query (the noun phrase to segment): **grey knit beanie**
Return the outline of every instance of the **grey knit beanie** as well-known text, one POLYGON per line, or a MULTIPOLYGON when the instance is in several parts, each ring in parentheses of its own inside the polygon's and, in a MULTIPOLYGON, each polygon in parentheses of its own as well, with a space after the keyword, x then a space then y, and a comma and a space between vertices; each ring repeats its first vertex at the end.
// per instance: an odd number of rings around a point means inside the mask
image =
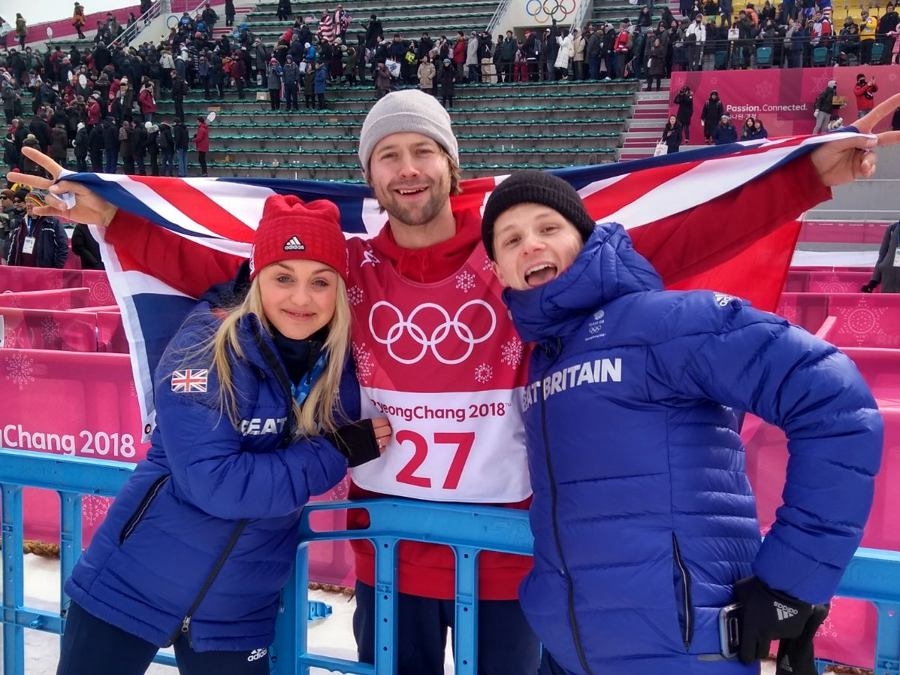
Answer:
POLYGON ((556 211, 573 224, 585 243, 595 229, 595 223, 588 213, 577 191, 566 181, 543 171, 525 170, 510 175, 494 189, 486 203, 482 219, 482 240, 489 258, 495 261, 493 242, 495 220, 507 209, 522 203, 537 203, 548 207, 556 211))
POLYGON ((368 172, 370 157, 375 147, 383 138, 396 133, 419 133, 432 139, 445 149, 450 156, 459 164, 459 156, 458 143, 451 127, 451 119, 445 108, 432 96, 416 89, 407 89, 389 93, 375 103, 366 116, 360 133, 359 148, 359 158, 363 172, 368 172))

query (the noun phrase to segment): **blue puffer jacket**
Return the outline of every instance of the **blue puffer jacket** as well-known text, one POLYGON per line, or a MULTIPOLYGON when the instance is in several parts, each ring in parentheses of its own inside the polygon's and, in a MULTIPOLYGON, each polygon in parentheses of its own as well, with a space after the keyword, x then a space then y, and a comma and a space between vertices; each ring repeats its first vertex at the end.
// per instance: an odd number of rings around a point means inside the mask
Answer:
MULTIPOLYGON (((159 646, 166 645, 186 627, 193 647, 198 651, 251 649, 269 646, 273 638, 279 592, 292 570, 298 539, 296 527, 301 509, 311 496, 321 494, 337 484, 346 473, 347 459, 322 436, 289 442, 292 427, 290 383, 271 338, 252 314, 239 322, 239 339, 246 358, 232 364, 241 425, 239 431, 219 409, 218 382, 214 372, 205 373, 209 359, 191 352, 220 322, 208 302, 201 302, 173 339, 157 370, 155 393, 158 425, 153 434, 151 449, 125 485, 67 583, 64 590, 89 613, 159 646), (172 378, 175 370, 195 382, 190 391, 175 392, 184 378, 172 378), (222 560, 231 542, 234 548, 222 560)), ((359 388, 349 362, 340 386, 342 408, 348 419, 359 418, 359 388)))
POLYGON ((520 589, 526 616, 551 654, 571 673, 600 675, 731 674, 759 672, 757 667, 719 658, 718 610, 731 601, 734 581, 755 573, 771 587, 811 603, 829 600, 858 544, 869 512, 882 447, 882 421, 872 396, 852 362, 834 348, 776 316, 753 309, 739 299, 710 292, 666 292, 650 264, 636 253, 620 225, 599 226, 571 267, 548 285, 524 291, 506 291, 504 296, 523 339, 536 343, 524 398, 527 444, 534 495, 530 516, 535 539, 533 570, 520 589), (786 430, 790 453, 784 500, 773 528, 762 545, 734 410, 749 410, 786 430))

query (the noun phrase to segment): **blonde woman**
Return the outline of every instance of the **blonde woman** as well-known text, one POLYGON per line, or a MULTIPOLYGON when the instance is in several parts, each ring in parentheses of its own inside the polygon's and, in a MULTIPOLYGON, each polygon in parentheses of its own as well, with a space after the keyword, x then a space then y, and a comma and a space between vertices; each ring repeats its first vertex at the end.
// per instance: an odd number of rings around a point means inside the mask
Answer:
POLYGON ((262 675, 269 672, 267 649, 272 640, 280 590, 290 575, 298 543, 297 520, 309 497, 326 492, 341 480, 348 468, 378 457, 392 431, 384 418, 349 423, 359 415, 359 388, 349 361, 350 312, 346 296, 347 252, 336 205, 323 200, 305 204, 295 197, 271 196, 266 203, 250 259, 249 287, 236 291, 232 285, 211 289, 175 335, 160 362, 155 379, 157 422, 150 451, 118 496, 101 528, 64 587, 71 599, 57 675, 142 675, 160 647, 172 644, 181 675, 262 675))

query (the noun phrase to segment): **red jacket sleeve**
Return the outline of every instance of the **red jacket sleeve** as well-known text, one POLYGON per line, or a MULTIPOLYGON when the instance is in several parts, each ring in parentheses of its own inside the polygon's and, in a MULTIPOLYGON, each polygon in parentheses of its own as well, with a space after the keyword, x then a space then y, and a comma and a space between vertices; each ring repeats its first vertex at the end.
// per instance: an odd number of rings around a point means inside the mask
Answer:
POLYGON ((114 246, 124 268, 141 271, 150 274, 176 289, 193 297, 198 297, 212 286, 233 279, 242 261, 239 257, 211 249, 192 246, 184 238, 156 225, 144 218, 119 210, 105 231, 105 241, 114 246), (154 265, 152 261, 165 259, 171 262, 166 265, 154 265))

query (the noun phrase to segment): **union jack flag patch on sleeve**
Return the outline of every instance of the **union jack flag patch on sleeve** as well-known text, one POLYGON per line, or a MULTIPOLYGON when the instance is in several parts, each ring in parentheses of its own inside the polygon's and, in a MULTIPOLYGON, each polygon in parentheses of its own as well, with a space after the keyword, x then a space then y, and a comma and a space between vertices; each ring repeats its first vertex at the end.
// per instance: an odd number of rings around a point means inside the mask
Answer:
POLYGON ((203 393, 207 392, 208 369, 188 369, 186 370, 177 370, 173 372, 171 380, 171 391, 179 393, 203 393))

